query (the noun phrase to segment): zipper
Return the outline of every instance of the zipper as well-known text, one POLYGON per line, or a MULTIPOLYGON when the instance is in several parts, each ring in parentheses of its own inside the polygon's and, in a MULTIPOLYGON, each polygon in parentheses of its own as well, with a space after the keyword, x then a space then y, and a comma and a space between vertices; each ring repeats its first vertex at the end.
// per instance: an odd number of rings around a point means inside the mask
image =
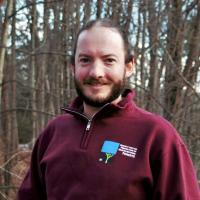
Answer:
POLYGON ((86 127, 86 131, 89 131, 91 127, 91 122, 93 121, 89 119, 86 127))
POLYGON ((85 115, 79 112, 69 109, 65 108, 60 108, 63 110, 69 113, 78 115, 88 120, 89 122, 90 119, 85 115))
POLYGON ((87 124, 82 137, 80 144, 80 148, 82 149, 86 149, 88 144, 89 136, 89 132, 91 127, 92 119, 90 119, 85 115, 79 112, 66 108, 62 108, 62 110, 63 110, 74 115, 74 114, 77 115, 81 116, 82 117, 87 120, 87 124))
POLYGON ((91 127, 94 117, 96 117, 97 114, 106 107, 109 103, 107 104, 105 104, 91 119, 89 118, 85 115, 76 111, 69 109, 64 108, 62 109, 72 114, 75 114, 80 116, 86 119, 87 120, 87 124, 84 132, 83 135, 80 145, 80 148, 83 149, 87 149, 87 148, 91 134, 91 127))
POLYGON ((85 130, 82 138, 80 147, 83 149, 87 149, 88 143, 89 143, 90 135, 91 135, 90 132, 92 121, 92 119, 89 119, 87 123, 86 128, 85 130))

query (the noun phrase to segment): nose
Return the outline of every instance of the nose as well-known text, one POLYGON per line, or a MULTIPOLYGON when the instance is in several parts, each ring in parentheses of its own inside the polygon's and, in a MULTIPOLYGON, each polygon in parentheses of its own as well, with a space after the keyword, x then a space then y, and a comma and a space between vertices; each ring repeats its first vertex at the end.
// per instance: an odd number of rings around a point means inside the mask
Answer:
POLYGON ((104 71, 104 67, 102 63, 99 61, 94 61, 90 69, 89 75, 94 78, 100 78, 104 77, 105 73, 104 71))

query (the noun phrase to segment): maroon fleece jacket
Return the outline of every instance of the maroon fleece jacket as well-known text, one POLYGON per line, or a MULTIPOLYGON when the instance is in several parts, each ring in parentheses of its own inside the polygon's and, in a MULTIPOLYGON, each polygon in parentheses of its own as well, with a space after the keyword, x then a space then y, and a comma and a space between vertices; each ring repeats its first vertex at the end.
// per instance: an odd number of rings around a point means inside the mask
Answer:
POLYGON ((132 100, 133 98, 133 92, 126 90, 123 100, 117 105, 107 104, 90 120, 82 113, 82 102, 78 97, 74 102, 72 107, 65 109, 66 113, 52 120, 40 135, 35 145, 33 150, 30 168, 18 192, 18 200, 126 200, 200 200, 199 189, 194 169, 191 160, 184 144, 175 129, 167 121, 160 117, 145 111, 137 107, 132 100))

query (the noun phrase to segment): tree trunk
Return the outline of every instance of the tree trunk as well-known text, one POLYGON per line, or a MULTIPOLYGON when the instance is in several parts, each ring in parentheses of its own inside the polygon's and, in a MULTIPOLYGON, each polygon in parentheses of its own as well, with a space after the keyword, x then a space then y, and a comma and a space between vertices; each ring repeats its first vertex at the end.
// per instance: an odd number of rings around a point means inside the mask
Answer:
MULTIPOLYGON (((0 57, 0 84, 2 84, 3 76, 4 64, 5 60, 5 56, 7 43, 9 32, 8 28, 9 26, 9 17, 13 11, 13 0, 7 0, 7 5, 6 10, 5 17, 3 25, 2 36, 1 40, 0 57)), ((0 92, 0 100, 1 98, 1 90, 0 92)))
POLYGON ((48 52, 49 48, 49 4, 47 0, 45 0, 44 9, 43 24, 44 22, 43 29, 43 41, 44 45, 42 49, 44 53, 41 56, 40 54, 41 64, 40 66, 37 66, 37 72, 36 87, 37 93, 36 99, 38 114, 39 116, 37 120, 38 128, 39 129, 37 135, 38 137, 39 132, 44 128, 45 124, 45 103, 46 97, 45 99, 46 87, 45 89, 47 67, 48 61, 48 56, 46 52, 48 52))
POLYGON ((152 99, 152 95, 154 99, 155 99, 160 96, 158 92, 159 92, 159 81, 160 77, 158 77, 158 65, 157 58, 158 38, 158 25, 159 27, 158 21, 158 17, 157 18, 156 14, 158 15, 155 6, 155 1, 151 0, 147 2, 148 16, 148 30, 149 34, 150 54, 150 64, 149 81, 148 85, 149 93, 147 103, 148 101, 147 108, 150 111, 156 112, 157 110, 157 106, 156 102, 152 99))
POLYGON ((144 1, 140 3, 140 11, 142 16, 141 21, 142 26, 140 35, 141 34, 142 35, 141 42, 142 43, 140 53, 141 54, 139 67, 140 69, 140 79, 141 83, 140 96, 140 101, 139 99, 140 104, 142 107, 146 107, 145 91, 145 84, 147 73, 145 69, 146 68, 145 63, 145 57, 146 49, 145 51, 146 38, 147 20, 147 11, 144 7, 143 9, 143 5, 146 5, 146 0, 142 0, 144 1))
POLYGON ((100 18, 101 16, 103 4, 103 1, 101 0, 97 0, 96 5, 97 10, 96 14, 96 18, 100 18))
POLYGON ((183 72, 183 76, 187 78, 185 79, 192 81, 193 84, 195 82, 195 78, 198 72, 199 67, 198 64, 196 69, 195 66, 195 62, 197 62, 199 58, 199 53, 200 49, 199 45, 200 41, 200 36, 199 38, 200 32, 200 1, 198 1, 197 10, 197 16, 193 17, 192 24, 192 30, 193 30, 190 38, 189 39, 189 51, 185 67, 183 72))
MULTIPOLYGON (((171 2, 171 5, 168 18, 169 22, 168 23, 167 46, 167 52, 165 56, 166 58, 166 63, 165 84, 165 107, 168 112, 164 112, 165 117, 169 120, 172 121, 177 119, 175 118, 177 117, 172 117, 174 113, 176 113, 177 109, 176 104, 177 102, 181 103, 181 96, 182 86, 180 78, 178 75, 181 69, 182 65, 181 58, 183 47, 184 26, 183 22, 182 9, 182 1, 180 0, 176 0, 171 2), (171 115, 168 114, 171 113, 171 115)), ((174 125, 176 126, 175 124, 176 122, 174 121, 174 125)))
MULTIPOLYGON (((11 191, 9 187, 12 181, 11 173, 12 167, 16 160, 12 159, 11 158, 13 154, 17 151, 18 145, 18 131, 16 113, 16 53, 15 48, 16 32, 15 27, 16 19, 14 15, 12 19, 11 41, 12 46, 11 53, 11 58, 8 54, 7 57, 7 62, 4 62, 5 66, 3 72, 2 96, 2 107, 4 111, 2 124, 3 124, 3 135, 5 139, 5 161, 8 163, 4 166, 5 170, 4 181, 4 185, 8 187, 8 189, 4 192, 7 196, 11 191)), ((15 9, 15 2, 13 1, 8 3, 12 3, 11 7, 15 9)))
POLYGON ((91 15, 91 8, 92 6, 91 1, 85 0, 84 3, 84 17, 83 22, 86 22, 90 19, 91 15))
POLYGON ((31 65, 30 70, 30 78, 31 94, 31 98, 32 116, 32 137, 33 141, 31 145, 33 145, 34 142, 38 134, 38 130, 39 132, 37 125, 38 114, 36 110, 37 110, 36 99, 36 55, 35 57, 36 41, 37 35, 36 30, 37 20, 36 13, 36 9, 35 0, 33 2, 33 4, 30 9, 31 21, 32 22, 30 27, 31 39, 31 48, 32 52, 30 64, 31 65))

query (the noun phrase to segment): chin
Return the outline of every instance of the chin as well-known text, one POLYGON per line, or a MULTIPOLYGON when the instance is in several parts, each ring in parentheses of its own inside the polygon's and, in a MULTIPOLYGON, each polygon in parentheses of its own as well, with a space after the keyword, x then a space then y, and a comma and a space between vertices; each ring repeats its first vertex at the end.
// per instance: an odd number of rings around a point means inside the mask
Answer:
POLYGON ((97 100, 98 101, 103 101, 109 97, 110 96, 109 92, 108 94, 103 93, 99 93, 95 94, 91 92, 89 95, 86 94, 87 97, 95 101, 97 100))

